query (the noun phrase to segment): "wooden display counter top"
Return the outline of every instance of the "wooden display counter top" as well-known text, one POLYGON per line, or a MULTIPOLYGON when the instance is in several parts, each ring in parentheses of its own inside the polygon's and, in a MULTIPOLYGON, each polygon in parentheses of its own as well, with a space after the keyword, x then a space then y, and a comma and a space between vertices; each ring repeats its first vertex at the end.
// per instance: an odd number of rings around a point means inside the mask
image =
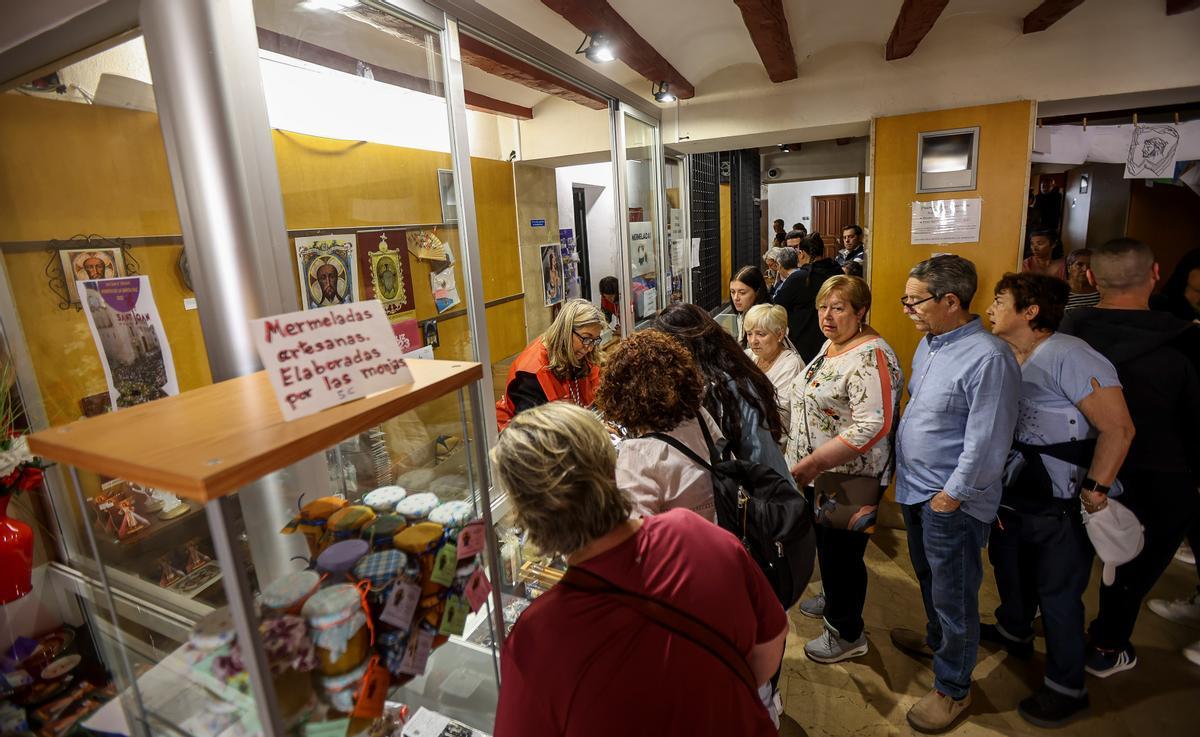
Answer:
POLYGON ((247 484, 427 402, 467 386, 483 376, 479 363, 459 361, 409 360, 414 382, 285 423, 265 371, 36 433, 28 438, 32 452, 47 459, 168 491, 201 503, 219 498, 247 484))

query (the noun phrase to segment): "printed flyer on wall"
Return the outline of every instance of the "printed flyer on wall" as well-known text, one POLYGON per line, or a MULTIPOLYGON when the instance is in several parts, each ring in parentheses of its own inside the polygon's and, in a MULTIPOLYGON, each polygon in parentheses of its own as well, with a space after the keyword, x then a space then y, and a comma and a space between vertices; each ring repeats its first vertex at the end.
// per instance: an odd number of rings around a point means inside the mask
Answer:
POLYGON ((99 352, 107 383, 111 406, 117 409, 132 406, 179 393, 171 352, 153 296, 148 275, 83 281, 76 282, 88 323, 99 352))

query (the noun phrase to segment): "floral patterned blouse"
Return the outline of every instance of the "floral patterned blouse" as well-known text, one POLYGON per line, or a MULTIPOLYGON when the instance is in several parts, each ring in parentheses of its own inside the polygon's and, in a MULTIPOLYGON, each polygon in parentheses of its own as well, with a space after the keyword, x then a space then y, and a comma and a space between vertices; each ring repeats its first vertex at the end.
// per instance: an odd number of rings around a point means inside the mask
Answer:
POLYGON ((848 462, 829 471, 859 475, 880 476, 889 468, 891 445, 888 438, 897 419, 903 383, 902 371, 895 353, 882 337, 872 336, 835 355, 827 354, 830 346, 828 340, 807 368, 798 375, 793 386, 787 462, 792 465, 834 437, 862 454, 848 462))

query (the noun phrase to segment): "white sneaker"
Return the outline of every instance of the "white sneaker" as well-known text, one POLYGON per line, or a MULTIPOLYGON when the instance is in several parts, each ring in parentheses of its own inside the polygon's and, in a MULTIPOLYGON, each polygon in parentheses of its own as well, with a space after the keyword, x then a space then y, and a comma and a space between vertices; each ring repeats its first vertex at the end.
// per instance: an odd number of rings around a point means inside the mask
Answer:
POLYGON ((1182 650, 1183 654, 1188 660, 1197 665, 1200 665, 1200 640, 1187 646, 1182 650))
POLYGON ((1189 565, 1196 565, 1195 553, 1186 541, 1181 544, 1174 557, 1176 560, 1189 565))
POLYGON ((1189 598, 1176 600, 1152 599, 1147 603, 1150 610, 1162 617, 1173 622, 1200 626, 1200 591, 1189 598))

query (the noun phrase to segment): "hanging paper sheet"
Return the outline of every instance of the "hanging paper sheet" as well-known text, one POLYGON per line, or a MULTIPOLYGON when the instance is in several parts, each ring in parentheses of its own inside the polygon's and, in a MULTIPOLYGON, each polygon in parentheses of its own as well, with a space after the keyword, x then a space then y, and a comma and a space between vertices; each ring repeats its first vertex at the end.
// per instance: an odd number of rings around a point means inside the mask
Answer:
POLYGON ((153 296, 147 275, 76 282, 78 293, 83 296, 84 311, 103 365, 111 406, 120 409, 179 393, 171 352, 153 296))
POLYGON ((1180 143, 1180 133, 1173 125, 1134 125, 1126 160, 1125 179, 1152 179, 1173 177, 1180 143))

